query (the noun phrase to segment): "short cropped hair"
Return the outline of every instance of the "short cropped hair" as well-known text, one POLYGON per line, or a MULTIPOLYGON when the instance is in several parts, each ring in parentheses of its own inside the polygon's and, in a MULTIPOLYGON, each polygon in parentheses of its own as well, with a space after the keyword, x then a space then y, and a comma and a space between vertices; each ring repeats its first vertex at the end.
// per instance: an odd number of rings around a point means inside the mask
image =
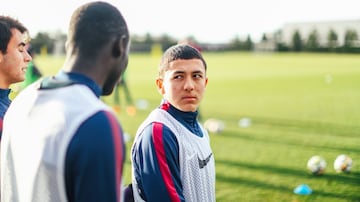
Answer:
MULTIPOLYGON (((13 18, 9 16, 0 16, 0 51, 5 54, 7 51, 7 47, 12 35, 11 29, 16 29, 20 31, 22 33, 27 33, 28 31, 26 27, 16 19, 13 18)), ((30 39, 29 37, 28 41, 30 39)))
POLYGON ((99 2, 95 2, 87 3, 75 10, 71 18, 69 27, 68 36, 68 41, 73 47, 72 52, 78 52, 80 55, 88 57, 93 57, 108 43, 115 38, 118 39, 123 36, 126 36, 129 41, 129 34, 126 22, 119 10, 110 4, 105 2, 99 2))
POLYGON ((207 68, 207 64, 202 55, 197 49, 190 45, 186 44, 177 44, 179 45, 174 45, 167 49, 164 53, 161 59, 161 61, 159 67, 159 76, 163 75, 165 71, 167 71, 171 62, 176 60, 183 59, 197 59, 201 60, 204 66, 206 72, 207 68))

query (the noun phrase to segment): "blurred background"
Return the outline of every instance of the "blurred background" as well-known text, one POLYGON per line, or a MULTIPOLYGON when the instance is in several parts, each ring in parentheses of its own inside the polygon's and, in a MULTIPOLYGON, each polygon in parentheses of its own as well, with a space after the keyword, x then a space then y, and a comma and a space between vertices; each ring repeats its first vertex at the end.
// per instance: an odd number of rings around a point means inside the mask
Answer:
MULTIPOLYGON (((153 108, 159 105, 161 97, 156 90, 155 81, 161 55, 166 48, 180 42, 190 43, 201 50, 208 64, 209 81, 205 97, 201 105, 199 119, 209 132, 216 162, 216 189, 217 201, 282 201, 291 202, 314 201, 339 202, 360 201, 360 131, 360 16, 358 0, 316 0, 274 0, 266 1, 258 0, 246 1, 225 0, 221 1, 205 0, 189 1, 155 0, 151 1, 131 0, 108 1, 119 8, 127 21, 131 34, 131 45, 129 65, 124 80, 127 85, 119 84, 112 95, 100 98, 115 110, 124 129, 127 142, 127 157, 138 126, 153 108), (336 159, 343 154, 349 157, 339 163, 336 159)), ((30 1, 13 0, 9 1, 1 0, 0 14, 9 15, 18 19, 27 26, 32 37, 31 46, 35 55, 34 62, 44 76, 53 75, 61 68, 64 58, 67 27, 71 14, 77 6, 89 1, 82 0, 74 1, 67 0, 57 1, 34 0, 30 1)), ((125 184, 130 183, 130 161, 128 157, 124 170, 125 184)), ((22 89, 14 84, 13 97, 22 89)))
MULTIPOLYGON (((345 0, 341 1, 333 0, 328 1, 324 0, 313 1, 309 0, 277 0, 265 1, 261 0, 245 1, 226 0, 222 1, 191 0, 175 1, 155 0, 151 1, 133 0, 108 1, 118 7, 126 18, 132 37, 132 51, 149 51, 153 43, 161 43, 163 50, 176 41, 188 38, 199 43, 204 50, 214 51, 231 50, 266 51, 305 51, 326 52, 330 51, 341 52, 359 52, 360 16, 358 10, 359 2, 355 0, 345 0)), ((17 18, 27 26, 33 39, 33 44, 37 52, 44 51, 51 54, 64 54, 64 42, 71 14, 78 6, 89 1, 85 0, 69 1, 56 1, 35 0, 31 1, 15 0, 10 1, 3 0, 0 13, 17 18)))

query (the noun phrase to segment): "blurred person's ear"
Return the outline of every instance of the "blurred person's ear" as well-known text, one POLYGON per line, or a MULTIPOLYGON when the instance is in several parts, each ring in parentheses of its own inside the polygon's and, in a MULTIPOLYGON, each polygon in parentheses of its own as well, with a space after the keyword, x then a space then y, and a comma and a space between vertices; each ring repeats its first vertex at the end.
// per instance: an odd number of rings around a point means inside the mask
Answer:
POLYGON ((121 37, 115 40, 112 50, 112 54, 114 57, 118 57, 122 55, 128 55, 129 51, 129 43, 127 37, 124 35, 121 36, 121 37))
POLYGON ((116 39, 113 45, 112 50, 112 56, 116 58, 120 56, 121 52, 121 42, 119 41, 122 41, 118 38, 119 39, 116 39))

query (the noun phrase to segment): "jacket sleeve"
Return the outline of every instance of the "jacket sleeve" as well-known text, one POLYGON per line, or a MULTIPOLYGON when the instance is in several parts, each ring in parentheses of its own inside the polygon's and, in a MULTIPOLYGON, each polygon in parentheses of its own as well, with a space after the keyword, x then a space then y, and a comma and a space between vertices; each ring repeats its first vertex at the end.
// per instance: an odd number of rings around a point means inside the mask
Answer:
POLYGON ((101 111, 88 119, 80 126, 70 143, 67 152, 65 162, 65 171, 66 193, 69 201, 107 201, 111 202, 120 201, 121 193, 120 194, 125 149, 121 127, 115 116, 109 112, 101 111))
POLYGON ((152 123, 151 125, 147 126, 139 137, 137 144, 133 153, 134 172, 135 178, 138 184, 138 189, 142 197, 147 201, 184 201, 184 200, 180 175, 179 158, 179 148, 177 140, 174 134, 164 125, 160 123, 152 123))

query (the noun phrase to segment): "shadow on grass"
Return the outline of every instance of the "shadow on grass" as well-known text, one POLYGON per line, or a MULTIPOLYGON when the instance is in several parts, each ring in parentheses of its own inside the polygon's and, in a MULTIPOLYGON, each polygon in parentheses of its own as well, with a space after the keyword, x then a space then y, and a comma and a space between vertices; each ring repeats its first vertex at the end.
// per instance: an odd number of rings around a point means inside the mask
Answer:
MULTIPOLYGON (((216 181, 221 181, 226 183, 230 183, 236 186, 237 185, 241 185, 246 186, 253 187, 257 189, 265 189, 282 192, 288 193, 292 193, 294 188, 295 187, 291 187, 280 185, 278 185, 267 183, 263 181, 252 180, 238 177, 232 177, 224 175, 218 174, 217 173, 216 181)), ((342 199, 346 199, 350 201, 356 200, 360 199, 360 195, 354 196, 354 195, 335 193, 328 192, 316 190, 314 190, 312 194, 312 196, 319 196, 333 198, 342 199)))
MULTIPOLYGON (((239 177, 232 177, 222 173, 217 173, 216 180, 221 182, 228 183, 235 185, 239 185, 253 187, 259 189, 265 189, 274 190, 282 192, 289 193, 293 192, 294 187, 290 187, 282 185, 271 184, 264 181, 253 180, 245 178, 239 177)), ((303 170, 290 169, 279 167, 264 165, 259 165, 249 164, 237 162, 226 160, 216 160, 216 165, 221 165, 239 167, 258 170, 268 173, 274 173, 284 175, 293 175, 299 177, 311 178, 308 174, 305 174, 303 170)), ((341 181, 345 184, 351 184, 354 186, 360 186, 358 175, 358 172, 354 177, 350 174, 349 176, 339 175, 330 175, 316 176, 317 179, 321 180, 325 179, 331 182, 334 180, 338 182, 341 181)), ((347 193, 349 194, 341 193, 335 193, 318 190, 314 190, 312 195, 326 197, 344 199, 351 200, 356 200, 360 199, 359 193, 347 193)))
POLYGON ((358 147, 344 147, 343 145, 335 146, 318 145, 315 141, 313 142, 306 142, 306 144, 301 142, 301 141, 295 139, 291 140, 287 138, 274 138, 270 139, 266 134, 259 136, 259 133, 253 133, 255 134, 248 132, 247 133, 236 131, 238 130, 228 130, 220 135, 223 137, 238 138, 251 141, 262 142, 268 144, 281 144, 285 145, 301 147, 305 146, 308 148, 312 148, 310 147, 320 150, 332 150, 340 152, 340 153, 345 152, 356 152, 360 153, 360 148, 358 147))
MULTIPOLYGON (((296 131, 300 131, 306 133, 316 133, 320 135, 324 134, 325 135, 349 137, 355 137, 357 138, 359 134, 360 128, 359 126, 351 125, 347 125, 317 121, 309 121, 289 119, 269 117, 245 116, 245 115, 241 117, 247 117, 251 119, 253 124, 266 126, 273 127, 282 127, 288 130, 296 131)), ((233 115, 224 115, 221 117, 228 117, 223 121, 227 121, 231 122, 235 121, 239 121, 240 117, 233 115)))
POLYGON ((256 123, 268 125, 274 125, 282 127, 290 128, 290 129, 298 131, 302 131, 313 132, 319 134, 328 134, 334 136, 358 137, 360 127, 356 126, 336 124, 334 123, 329 123, 317 121, 305 121, 285 119, 270 118, 260 117, 253 117, 253 118, 256 123))
POLYGON ((329 182, 333 181, 340 182, 340 181, 344 183, 345 184, 352 184, 352 185, 360 187, 360 182, 359 173, 339 174, 325 174, 321 176, 314 176, 309 174, 302 169, 291 169, 283 167, 268 165, 254 164, 238 162, 233 161, 229 160, 220 159, 216 159, 216 165, 221 165, 230 166, 238 168, 244 168, 252 170, 257 170, 266 173, 282 175, 289 175, 299 177, 308 178, 312 178, 318 180, 326 180, 329 182))

